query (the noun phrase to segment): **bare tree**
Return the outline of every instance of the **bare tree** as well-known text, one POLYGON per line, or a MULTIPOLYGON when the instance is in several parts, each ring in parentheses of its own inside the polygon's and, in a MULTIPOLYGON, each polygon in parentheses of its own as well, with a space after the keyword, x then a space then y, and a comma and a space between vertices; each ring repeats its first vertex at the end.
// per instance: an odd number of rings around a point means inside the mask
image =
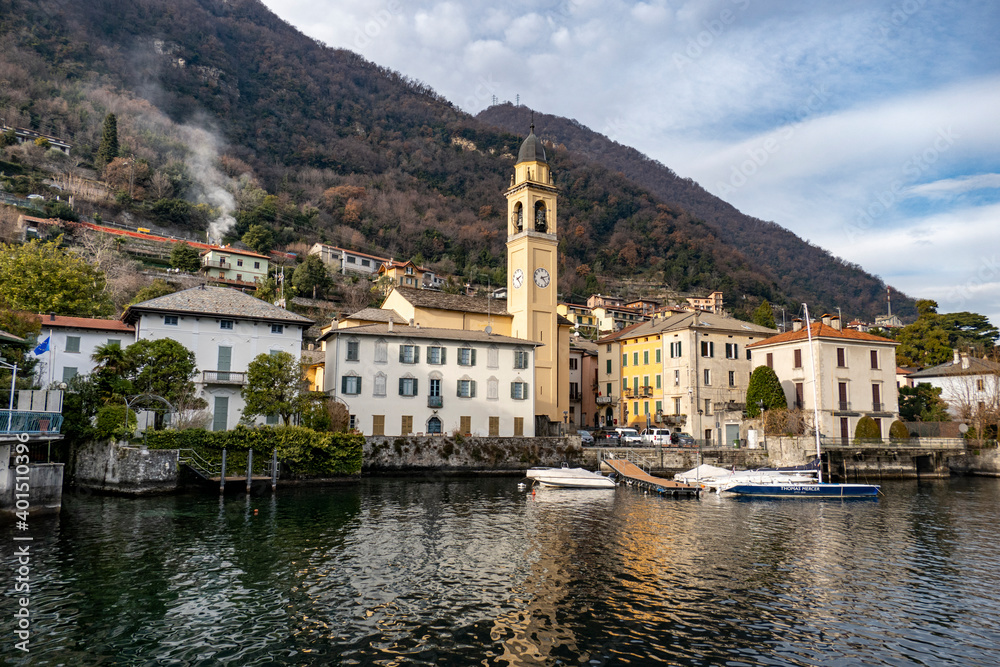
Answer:
POLYGON ((156 171, 150 182, 150 190, 156 200, 171 198, 173 192, 173 184, 167 175, 160 171, 156 171))
POLYGON ((371 288, 371 283, 366 280, 360 279, 356 282, 347 282, 341 286, 342 298, 345 310, 350 314, 367 307, 372 297, 371 288))
POLYGON ((117 238, 110 235, 97 232, 87 232, 81 237, 79 255, 103 272, 106 278, 105 291, 109 296, 119 313, 138 291, 151 281, 141 273, 141 265, 123 253, 119 248, 117 238))

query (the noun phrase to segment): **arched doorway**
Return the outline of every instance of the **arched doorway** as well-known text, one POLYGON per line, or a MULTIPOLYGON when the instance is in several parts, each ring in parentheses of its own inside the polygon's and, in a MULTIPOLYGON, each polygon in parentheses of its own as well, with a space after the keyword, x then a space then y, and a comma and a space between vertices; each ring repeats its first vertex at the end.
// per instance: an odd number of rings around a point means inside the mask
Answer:
POLYGON ((436 416, 432 416, 427 423, 427 434, 442 434, 442 423, 440 419, 436 416))

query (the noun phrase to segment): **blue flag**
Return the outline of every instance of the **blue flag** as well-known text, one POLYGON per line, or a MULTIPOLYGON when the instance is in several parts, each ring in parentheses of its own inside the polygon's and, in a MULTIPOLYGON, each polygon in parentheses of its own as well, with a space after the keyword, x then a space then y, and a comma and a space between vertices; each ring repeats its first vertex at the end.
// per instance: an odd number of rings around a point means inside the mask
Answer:
POLYGON ((34 349, 33 353, 37 356, 43 354, 49 350, 50 336, 49 336, 34 349))

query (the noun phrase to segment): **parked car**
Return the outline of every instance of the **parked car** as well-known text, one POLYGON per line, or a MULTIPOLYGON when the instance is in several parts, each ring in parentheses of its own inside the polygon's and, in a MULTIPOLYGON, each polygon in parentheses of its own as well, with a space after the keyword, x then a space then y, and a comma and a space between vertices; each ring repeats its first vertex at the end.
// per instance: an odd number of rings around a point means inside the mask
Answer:
POLYGON ((642 445, 642 439, 638 432, 635 428, 619 427, 614 430, 619 434, 620 441, 623 446, 636 445, 642 445))
POLYGON ((583 430, 578 430, 578 434, 581 438, 582 444, 584 446, 595 445, 595 439, 593 435, 589 431, 583 430))
POLYGON ((620 444, 620 438, 618 433, 613 430, 600 430, 592 433, 595 440, 595 444, 598 444, 608 446, 616 446, 620 444))
POLYGON ((653 446, 664 446, 670 444, 670 438, 671 434, 669 429, 659 428, 648 428, 642 431, 641 435, 642 443, 653 446))
POLYGON ((684 433, 673 433, 671 436, 671 443, 680 446, 695 446, 695 439, 690 434, 684 433))

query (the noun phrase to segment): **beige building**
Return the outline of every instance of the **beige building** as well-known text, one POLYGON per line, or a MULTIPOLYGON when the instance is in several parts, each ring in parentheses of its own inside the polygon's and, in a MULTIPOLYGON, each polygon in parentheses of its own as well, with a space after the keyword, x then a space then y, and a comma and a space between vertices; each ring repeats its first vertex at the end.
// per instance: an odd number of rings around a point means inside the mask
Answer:
POLYGON ((220 282, 237 286, 253 286, 258 281, 263 281, 267 277, 269 265, 268 257, 254 252, 226 247, 219 247, 204 251, 201 255, 201 264, 209 278, 214 282, 220 282))
POLYGON ((723 294, 720 290, 711 293, 708 297, 703 298, 697 297, 691 297, 686 299, 687 303, 693 308, 697 310, 705 311, 717 314, 723 314, 723 294))
POLYGON ((814 411, 814 388, 818 401, 820 433, 828 437, 853 438, 858 420, 865 416, 871 416, 879 426, 883 437, 887 437, 890 423, 898 418, 898 402, 896 382, 895 341, 863 332, 842 328, 839 317, 823 315, 821 320, 811 323, 812 350, 810 355, 809 334, 799 319, 793 320, 793 330, 750 345, 754 367, 766 365, 773 369, 782 385, 789 408, 801 408, 809 416, 814 411), (814 373, 812 357, 816 364, 814 373))
POLYGON ((637 323, 626 328, 603 337, 597 341, 597 351, 598 361, 597 366, 596 393, 597 419, 594 426, 608 428, 625 423, 622 414, 622 392, 621 339, 643 323, 637 323))

